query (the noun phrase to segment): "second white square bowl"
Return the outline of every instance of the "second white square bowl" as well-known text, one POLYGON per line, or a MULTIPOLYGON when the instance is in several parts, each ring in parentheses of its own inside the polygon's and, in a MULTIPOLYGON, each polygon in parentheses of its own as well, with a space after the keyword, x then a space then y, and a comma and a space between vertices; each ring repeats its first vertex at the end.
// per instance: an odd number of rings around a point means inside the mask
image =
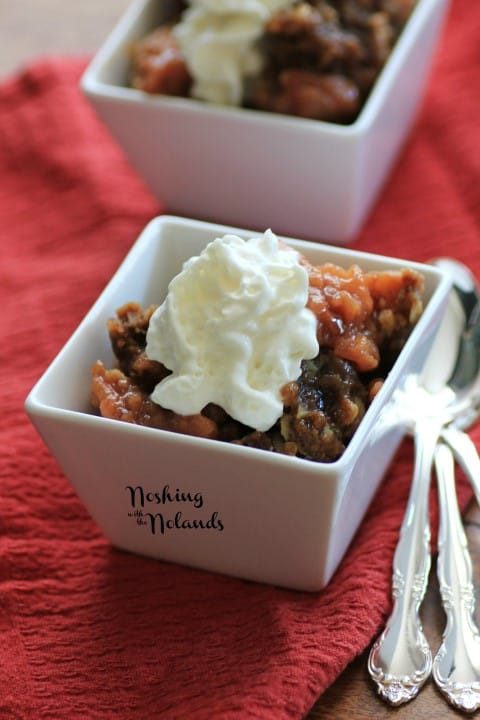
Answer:
POLYGON ((338 244, 350 244, 360 229, 379 193, 415 118, 449 0, 419 0, 357 120, 346 126, 250 110, 219 107, 188 99, 150 95, 128 87, 129 58, 127 47, 161 22, 168 5, 157 0, 135 0, 85 72, 81 84, 86 95, 152 190, 169 212, 260 230, 270 226, 283 234, 338 244))

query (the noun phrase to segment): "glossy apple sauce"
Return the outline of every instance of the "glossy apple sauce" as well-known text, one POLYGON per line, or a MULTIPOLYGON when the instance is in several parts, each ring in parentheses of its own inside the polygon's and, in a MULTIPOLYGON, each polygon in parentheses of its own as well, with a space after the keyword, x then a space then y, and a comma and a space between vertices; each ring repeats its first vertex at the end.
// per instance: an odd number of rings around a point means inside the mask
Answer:
POLYGON ((217 405, 209 404, 198 415, 182 416, 159 406, 150 399, 153 389, 170 371, 161 364, 146 357, 145 351, 147 328, 156 306, 145 308, 131 301, 118 309, 115 317, 108 320, 107 328, 116 362, 114 367, 108 368, 99 360, 92 367, 91 398, 93 407, 103 417, 184 434, 238 444, 321 462, 333 462, 341 456, 393 365, 423 310, 423 278, 418 272, 407 268, 397 271, 364 272, 357 264, 345 269, 330 263, 315 266, 302 259, 309 276, 308 306, 317 317, 317 335, 320 349, 316 358, 302 361, 300 377, 282 387, 283 415, 268 431, 261 432, 237 422, 217 405))
MULTIPOLYGON (((372 89, 415 5, 417 0, 305 0, 297 2, 277 3, 276 8, 266 19, 260 37, 249 50, 256 59, 251 65, 259 65, 258 71, 245 75, 239 104, 248 108, 343 124, 354 122, 372 89)), ((187 60, 175 32, 189 3, 177 2, 169 20, 130 46, 130 86, 150 93, 199 98, 213 102, 211 97, 195 94, 195 69, 187 60)), ((231 50, 223 57, 226 43, 237 41, 234 22, 238 22, 242 4, 240 0, 227 5, 236 19, 232 19, 232 31, 227 30, 228 15, 226 3, 212 12, 212 18, 218 18, 218 13, 225 13, 226 22, 211 26, 209 34, 204 27, 199 43, 199 56, 204 66, 206 51, 212 54, 212 74, 218 74, 218 67, 232 58, 231 50), (226 34, 214 38, 214 32, 226 34)))

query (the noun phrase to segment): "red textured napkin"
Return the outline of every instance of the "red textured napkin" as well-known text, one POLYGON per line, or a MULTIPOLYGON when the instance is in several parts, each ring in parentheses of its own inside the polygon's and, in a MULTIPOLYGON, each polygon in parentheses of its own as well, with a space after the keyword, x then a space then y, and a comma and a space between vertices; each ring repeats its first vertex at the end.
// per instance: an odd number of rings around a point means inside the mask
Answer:
MULTIPOLYGON (((327 590, 318 594, 302 594, 192 570, 116 551, 108 545, 29 423, 22 408, 26 394, 87 311, 147 221, 161 210, 122 156, 79 93, 77 84, 84 62, 63 59, 39 62, 0 86, 0 285, 2 353, 0 435, 0 718, 25 719, 206 720, 302 718, 320 694, 377 633, 388 611, 391 562, 408 490, 412 466, 411 444, 406 440, 348 554, 327 590)), ((383 195, 355 247, 422 261, 440 253, 466 260, 480 276, 480 144, 478 134, 480 111, 480 4, 465 0, 455 0, 419 121, 383 195)), ((461 482, 462 504, 470 493, 461 482)))

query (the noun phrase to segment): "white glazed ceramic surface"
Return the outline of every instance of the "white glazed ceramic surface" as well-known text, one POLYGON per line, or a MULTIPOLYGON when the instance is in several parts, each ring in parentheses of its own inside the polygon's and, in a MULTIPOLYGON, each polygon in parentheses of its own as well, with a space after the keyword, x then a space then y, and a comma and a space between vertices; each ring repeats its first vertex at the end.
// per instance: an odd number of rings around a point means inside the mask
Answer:
MULTIPOLYGON (((200 251, 208 242, 232 229, 164 215, 148 225, 99 299, 27 398, 26 409, 39 432, 99 526, 114 545, 133 552, 240 577, 309 591, 321 589, 330 579, 358 527, 400 439, 400 429, 388 426, 389 399, 407 373, 421 369, 448 295, 449 282, 436 268, 408 263, 425 274, 427 302, 425 312, 342 458, 328 465, 249 448, 132 425, 96 416, 89 405, 90 369, 96 358, 110 364, 113 359, 105 323, 124 302, 161 303, 169 281, 180 269, 185 260, 200 251), (207 527, 192 529, 171 526, 186 521, 202 521, 207 527), (190 493, 192 501, 182 499, 177 493, 190 493)), ((285 239, 315 263, 330 261, 349 267, 354 261, 367 270, 405 267, 405 262, 323 245, 285 239)), ((249 233, 233 229, 243 237, 249 233)))
POLYGON ((373 204, 412 124, 421 98, 448 0, 420 0, 358 119, 351 125, 345 126, 242 109, 222 108, 187 99, 148 95, 127 87, 129 42, 139 38, 161 21, 168 3, 157 0, 135 0, 84 74, 82 88, 131 161, 169 212, 261 230, 272 225, 281 233, 329 243, 348 244, 354 239, 373 204))

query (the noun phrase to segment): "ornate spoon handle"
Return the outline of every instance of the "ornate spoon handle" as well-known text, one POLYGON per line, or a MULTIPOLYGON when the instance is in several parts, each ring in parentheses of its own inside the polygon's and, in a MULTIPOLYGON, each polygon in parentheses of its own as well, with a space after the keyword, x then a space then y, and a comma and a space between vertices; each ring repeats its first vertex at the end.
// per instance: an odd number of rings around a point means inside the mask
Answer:
POLYGON ((418 424, 415 430, 415 464, 412 484, 398 544, 394 555, 392 586, 394 602, 392 613, 383 632, 371 649, 368 664, 369 673, 377 685, 379 694, 392 705, 399 705, 414 698, 431 673, 432 656, 424 634, 419 615, 419 609, 424 596, 430 567, 430 534, 428 504, 431 470, 435 448, 441 427, 430 419, 429 423, 418 424))
POLYGON ((443 641, 435 657, 433 665, 433 677, 438 687, 452 705, 462 710, 472 712, 480 706, 480 635, 473 618, 475 602, 472 580, 472 565, 459 511, 455 488, 453 452, 444 444, 440 442, 435 453, 435 462, 440 501, 439 553, 437 570, 443 606, 447 617, 447 621, 443 636, 443 641))

